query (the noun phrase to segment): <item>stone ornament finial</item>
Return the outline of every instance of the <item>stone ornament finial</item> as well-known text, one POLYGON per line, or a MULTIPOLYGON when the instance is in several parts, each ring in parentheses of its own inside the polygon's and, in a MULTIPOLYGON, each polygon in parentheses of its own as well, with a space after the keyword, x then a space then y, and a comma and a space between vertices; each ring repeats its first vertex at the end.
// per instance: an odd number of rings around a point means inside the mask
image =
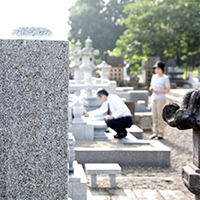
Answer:
MULTIPOLYGON (((72 55, 74 57, 74 61, 71 65, 70 67, 75 69, 79 70, 79 68, 82 63, 82 54, 81 47, 82 45, 80 41, 78 40, 75 45, 76 47, 74 51, 69 54, 72 55)), ((81 75, 78 71, 78 73, 77 75, 75 71, 75 73, 78 81, 77 83, 80 83, 81 75)))
POLYGON ((200 130, 200 90, 191 90, 193 91, 190 91, 184 96, 183 101, 181 107, 175 103, 170 103, 164 106, 162 113, 163 118, 166 123, 167 121, 167 124, 173 127, 176 127, 181 130, 189 129, 193 128, 195 130, 200 130))
POLYGON ((111 68, 111 65, 108 65, 105 61, 101 61, 103 62, 99 65, 97 67, 101 69, 106 69, 111 68))
POLYGON ((98 56, 100 52, 98 51, 100 50, 96 50, 93 48, 92 41, 90 38, 90 36, 88 36, 88 37, 85 41, 85 46, 82 50, 82 55, 89 56, 98 56))
POLYGON ((80 50, 82 45, 80 41, 81 40, 78 40, 75 45, 76 45, 76 49, 79 50, 80 50))
POLYGON ((92 47, 92 39, 91 41, 90 37, 89 35, 85 42, 85 46, 88 47, 92 47))
POLYGON ((11 35, 21 37, 19 36, 32 37, 41 37, 45 36, 45 37, 49 36, 48 37, 53 35, 53 33, 51 32, 52 31, 44 27, 21 27, 12 31, 11 35))

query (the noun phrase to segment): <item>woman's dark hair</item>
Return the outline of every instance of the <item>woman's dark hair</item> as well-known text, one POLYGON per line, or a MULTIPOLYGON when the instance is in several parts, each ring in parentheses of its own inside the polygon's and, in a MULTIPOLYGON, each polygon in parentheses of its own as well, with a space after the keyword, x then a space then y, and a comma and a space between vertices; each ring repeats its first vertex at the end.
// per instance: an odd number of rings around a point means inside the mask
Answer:
POLYGON ((97 91, 96 95, 100 97, 102 97, 104 95, 108 96, 109 94, 105 89, 101 89, 97 91))

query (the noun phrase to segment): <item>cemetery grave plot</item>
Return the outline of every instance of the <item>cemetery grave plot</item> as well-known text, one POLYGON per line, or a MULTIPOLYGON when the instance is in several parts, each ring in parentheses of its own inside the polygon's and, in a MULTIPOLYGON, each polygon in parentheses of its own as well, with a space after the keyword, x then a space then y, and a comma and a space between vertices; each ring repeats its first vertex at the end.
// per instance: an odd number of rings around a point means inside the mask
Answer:
POLYGON ((77 140, 75 144, 75 147, 94 148, 92 147, 97 148, 132 148, 143 149, 143 148, 147 149, 151 149, 155 148, 149 143, 150 144, 123 144, 120 140, 114 139, 113 140, 101 141, 87 141, 77 140))

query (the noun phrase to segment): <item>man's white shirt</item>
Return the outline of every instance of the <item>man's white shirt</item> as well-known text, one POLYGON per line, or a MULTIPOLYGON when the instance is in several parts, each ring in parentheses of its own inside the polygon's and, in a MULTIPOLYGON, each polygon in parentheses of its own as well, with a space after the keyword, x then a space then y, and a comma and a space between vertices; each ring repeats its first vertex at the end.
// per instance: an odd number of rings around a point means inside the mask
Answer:
POLYGON ((112 116, 116 119, 129 116, 132 116, 130 111, 126 105, 120 98, 120 97, 114 94, 109 94, 107 98, 107 101, 104 102, 101 107, 92 111, 88 112, 90 118, 91 117, 92 117, 105 114, 108 110, 108 104, 109 102, 110 109, 112 116))

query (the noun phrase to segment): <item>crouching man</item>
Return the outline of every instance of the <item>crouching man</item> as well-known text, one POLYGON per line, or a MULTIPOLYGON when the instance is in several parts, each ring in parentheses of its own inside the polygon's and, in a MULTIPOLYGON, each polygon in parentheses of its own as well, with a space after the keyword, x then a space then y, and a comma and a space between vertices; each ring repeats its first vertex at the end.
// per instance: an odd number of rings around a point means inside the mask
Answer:
POLYGON ((129 109, 126 105, 120 98, 120 97, 114 94, 110 94, 104 89, 99 89, 96 94, 98 99, 99 100, 103 103, 101 107, 90 112, 84 111, 83 115, 86 117, 92 117, 100 115, 107 113, 105 117, 105 121, 108 127, 109 127, 116 131, 117 135, 114 135, 114 138, 119 138, 117 139, 123 138, 127 136, 127 133, 126 128, 127 128, 131 127, 133 123, 132 121, 132 117, 131 113, 129 109))

